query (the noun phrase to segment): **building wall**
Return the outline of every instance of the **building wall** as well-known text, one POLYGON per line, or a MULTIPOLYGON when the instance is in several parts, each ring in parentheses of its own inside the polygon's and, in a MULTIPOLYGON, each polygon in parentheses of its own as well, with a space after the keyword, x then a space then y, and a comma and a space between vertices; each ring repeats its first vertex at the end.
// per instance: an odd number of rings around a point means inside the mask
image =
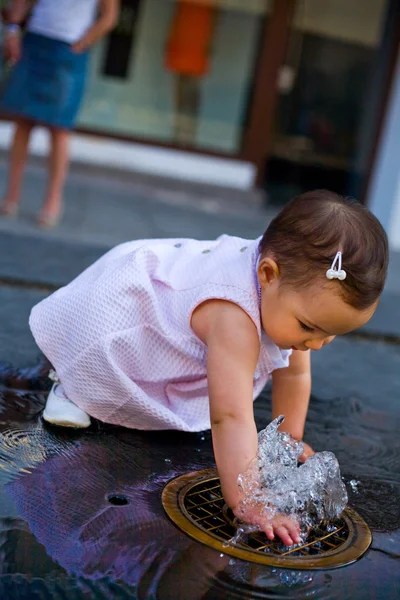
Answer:
POLYGON ((386 0, 299 0, 297 7, 295 21, 295 27, 306 32, 343 40, 350 43, 356 43, 369 46, 375 46, 379 44, 380 27, 386 4, 386 0))
POLYGON ((390 245, 393 250, 400 251, 400 54, 396 71, 393 81, 389 105, 385 121, 379 149, 368 197, 368 206, 380 220, 388 233, 390 245))

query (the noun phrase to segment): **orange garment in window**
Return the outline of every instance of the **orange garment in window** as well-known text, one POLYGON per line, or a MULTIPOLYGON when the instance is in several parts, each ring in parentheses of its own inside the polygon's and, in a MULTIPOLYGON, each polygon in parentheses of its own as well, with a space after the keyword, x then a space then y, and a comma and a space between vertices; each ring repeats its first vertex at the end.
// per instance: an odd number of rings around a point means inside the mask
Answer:
POLYGON ((184 0, 178 0, 166 49, 165 65, 168 70, 184 75, 188 75, 200 77, 207 73, 209 66, 209 53, 214 23, 215 8, 207 3, 200 3, 184 0))

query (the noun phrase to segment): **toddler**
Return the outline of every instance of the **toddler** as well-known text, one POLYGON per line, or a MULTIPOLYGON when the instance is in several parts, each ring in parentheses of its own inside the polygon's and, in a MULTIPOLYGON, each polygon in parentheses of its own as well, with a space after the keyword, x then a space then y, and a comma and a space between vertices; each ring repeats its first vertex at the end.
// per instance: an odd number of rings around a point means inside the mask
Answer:
MULTIPOLYGON (((225 501, 242 520, 260 527, 271 540, 277 534, 287 546, 300 541, 298 525, 285 516, 269 521, 262 507, 250 507, 237 483, 239 474, 245 471, 257 453, 257 434, 252 403, 272 376, 272 416, 286 415, 282 428, 296 438, 302 439, 311 388, 310 350, 319 350, 336 337, 363 326, 373 315, 385 282, 388 260, 387 236, 378 220, 362 205, 327 191, 315 191, 298 196, 283 208, 260 239, 248 240, 225 235, 212 242, 183 239, 143 240, 119 244, 70 283, 34 307, 29 321, 35 340, 56 370, 57 378, 47 401, 43 419, 60 426, 88 427, 91 417, 122 426, 148 430, 174 429, 193 432, 211 428, 215 458, 225 501)), ((314 452, 306 444, 303 461, 314 452)))

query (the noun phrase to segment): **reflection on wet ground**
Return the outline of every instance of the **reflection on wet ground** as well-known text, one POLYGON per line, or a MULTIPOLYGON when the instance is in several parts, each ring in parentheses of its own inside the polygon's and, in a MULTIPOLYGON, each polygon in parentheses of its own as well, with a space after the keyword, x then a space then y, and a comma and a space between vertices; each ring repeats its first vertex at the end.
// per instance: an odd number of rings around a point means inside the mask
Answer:
MULTIPOLYGON (((213 466, 210 434, 152 433, 140 432, 94 423, 90 430, 76 433, 47 427, 40 419, 48 385, 42 375, 47 366, 39 366, 36 370, 10 373, 0 394, 0 598, 41 599, 126 598, 172 600, 268 598, 369 599, 397 599, 400 586, 400 444, 398 435, 400 419, 383 411, 364 407, 360 401, 342 398, 331 401, 312 400, 306 439, 318 450, 329 449, 337 454, 347 486, 351 503, 371 527, 374 537, 371 550, 358 562, 345 568, 327 571, 293 571, 250 564, 224 555, 191 540, 173 526, 165 515, 161 503, 161 492, 167 480, 186 472, 213 466), (353 490, 349 483, 353 479, 360 482, 353 490)), ((255 404, 258 425, 263 428, 270 418, 269 398, 267 393, 255 404)))

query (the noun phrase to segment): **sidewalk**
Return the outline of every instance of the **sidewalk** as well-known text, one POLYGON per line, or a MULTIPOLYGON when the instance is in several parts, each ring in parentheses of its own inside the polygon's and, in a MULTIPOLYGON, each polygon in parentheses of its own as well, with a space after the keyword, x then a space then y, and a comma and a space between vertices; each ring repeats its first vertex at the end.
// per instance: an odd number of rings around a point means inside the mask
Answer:
MULTIPOLYGON (((30 336, 27 321, 31 307, 54 289, 67 283, 111 247, 126 240, 153 237, 192 237, 211 240, 224 232, 254 239, 264 231, 276 210, 264 206, 254 197, 248 198, 221 190, 198 187, 190 189, 185 185, 174 189, 170 182, 164 182, 162 187, 149 178, 141 178, 121 173, 77 166, 72 169, 66 188, 66 208, 63 222, 59 228, 47 231, 38 229, 35 224, 35 216, 39 209, 45 186, 45 174, 40 165, 33 162, 27 167, 20 218, 16 219, 0 219, 0 359, 20 364, 32 362, 37 351, 30 336)), ((390 271, 387 286, 376 315, 360 333, 366 337, 400 338, 400 253, 391 257, 390 271)), ((4 182, 6 172, 5 163, 0 161, 0 180, 4 182)))
MULTIPOLYGON (((110 247, 127 240, 155 237, 190 237, 212 239, 223 233, 255 238, 264 231, 274 211, 265 209, 260 194, 254 191, 248 192, 154 178, 144 175, 84 165, 73 165, 65 188, 65 214, 61 225, 54 230, 42 231, 35 226, 35 219, 45 192, 46 179, 42 159, 31 159, 25 175, 20 216, 18 220, 0 218, 0 231, 12 232, 17 235, 30 235, 48 240, 60 240, 85 244, 103 245, 110 247)), ((0 155, 0 181, 5 183, 7 170, 4 157, 0 155)))
MULTIPOLYGON (((208 583, 204 598, 230 598, 247 589, 251 565, 222 563, 213 549, 198 545, 169 524, 159 501, 166 482, 180 474, 211 467, 213 460, 210 435, 194 435, 177 432, 143 432, 97 423, 87 432, 62 431, 44 425, 41 415, 46 396, 38 391, 37 381, 29 381, 39 353, 27 326, 31 306, 71 279, 114 244, 134 237, 180 235, 214 237, 224 232, 254 237, 263 232, 273 212, 253 203, 245 206, 238 198, 196 194, 125 180, 112 174, 72 172, 67 186, 65 219, 59 230, 39 231, 32 222, 43 195, 44 177, 39 168, 28 168, 20 220, 0 220, 0 384, 0 554, 5 557, 0 584, 1 598, 23 597, 70 598, 134 598, 139 588, 141 597, 186 598, 191 582, 198 586, 197 570, 208 583), (9 379, 4 362, 12 364, 20 378, 9 379), (120 508, 111 500, 121 493, 126 500, 120 508)), ((288 587, 286 597, 321 590, 320 581, 325 577, 332 590, 348 590, 349 579, 353 589, 379 585, 387 600, 398 584, 393 558, 399 554, 398 516, 400 455, 398 446, 400 373, 400 344, 379 340, 369 332, 370 340, 345 335, 312 356, 312 396, 304 438, 317 450, 330 450, 337 456, 345 482, 356 481, 356 491, 349 489, 351 505, 365 518, 373 532, 374 542, 366 558, 346 568, 323 573, 288 587)), ((400 260, 392 262, 392 285, 383 299, 379 327, 388 327, 391 335, 400 322, 394 311, 400 297, 398 287, 400 260)), ((264 567, 253 578, 255 591, 265 589, 266 578, 274 590, 282 590, 286 575, 264 567)), ((269 387, 254 404, 257 429, 265 428, 271 416, 271 392, 269 387)))

